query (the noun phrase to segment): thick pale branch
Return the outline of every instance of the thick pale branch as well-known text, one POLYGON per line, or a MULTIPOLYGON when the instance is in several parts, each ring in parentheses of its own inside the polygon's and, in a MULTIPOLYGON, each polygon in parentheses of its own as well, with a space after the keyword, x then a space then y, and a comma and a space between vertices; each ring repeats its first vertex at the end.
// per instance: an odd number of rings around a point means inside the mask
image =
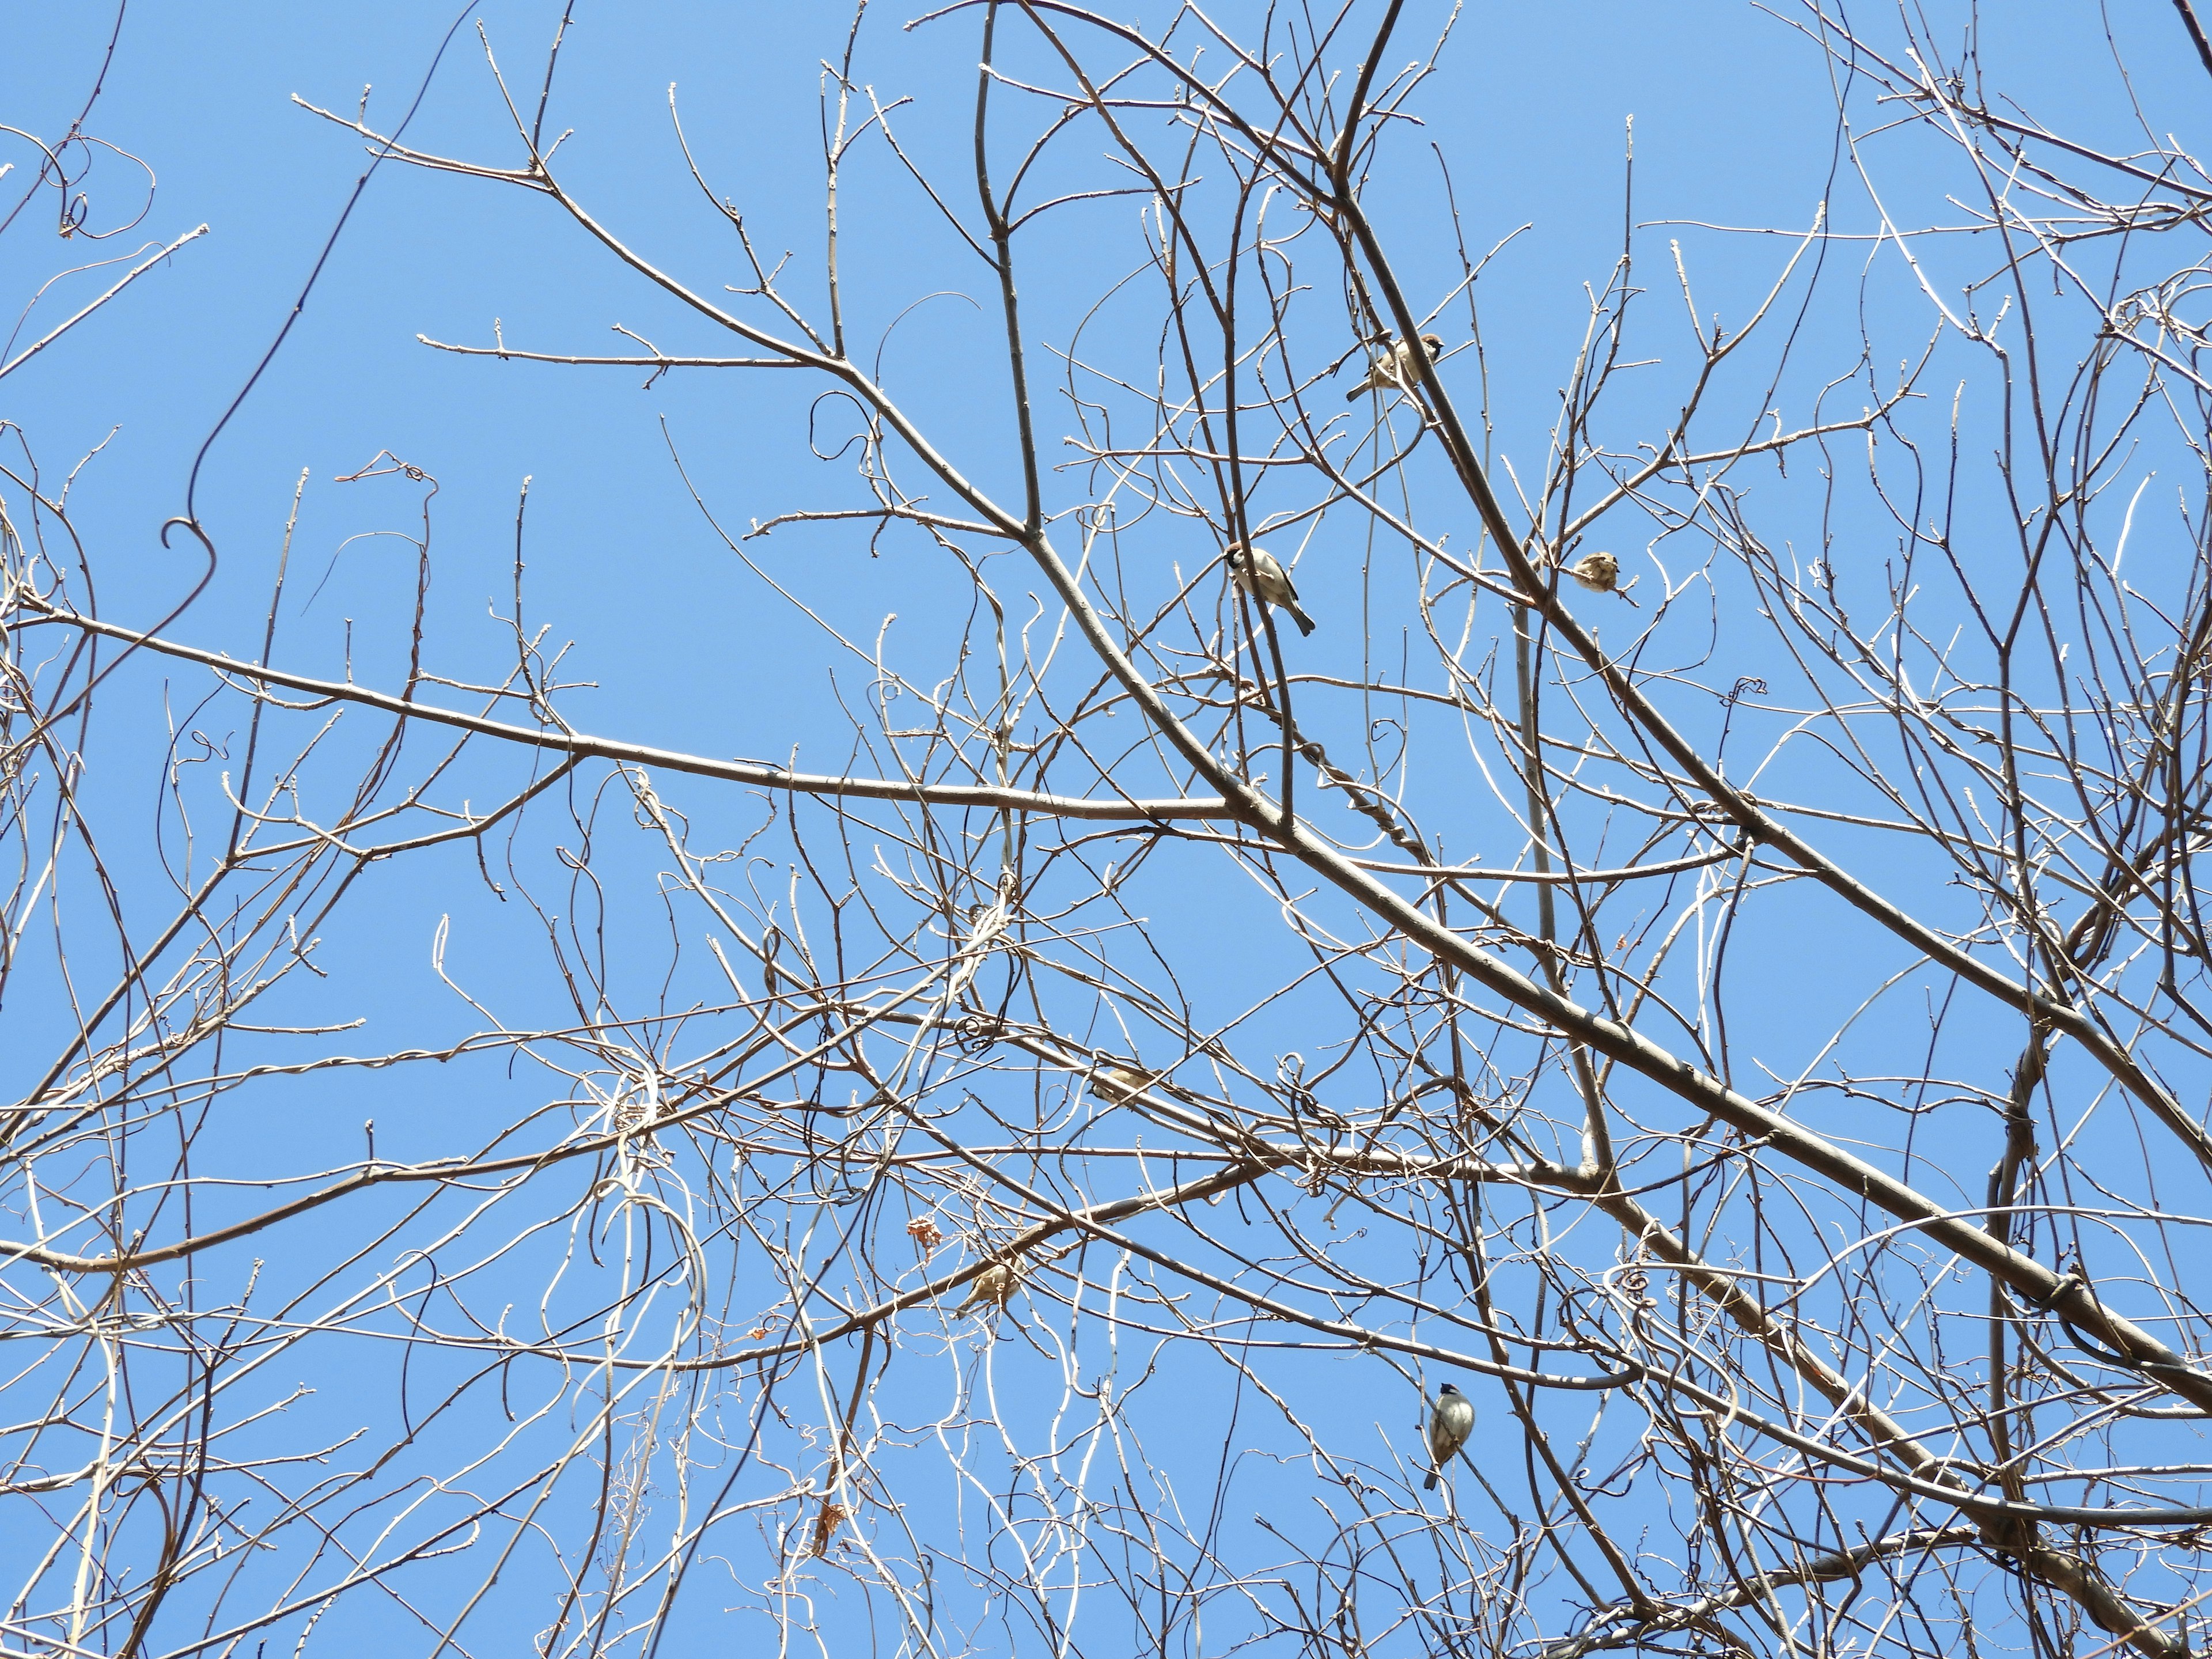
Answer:
POLYGON ((46 620, 134 644, 171 658, 198 663, 239 678, 460 730, 578 759, 605 759, 769 788, 821 796, 911 802, 927 806, 996 808, 1049 817, 1115 822, 1237 819, 1239 816, 1218 798, 1087 799, 978 784, 913 784, 893 781, 799 773, 767 763, 727 761, 579 733, 528 727, 434 707, 349 683, 334 682, 258 665, 41 605, 37 608, 46 620))
POLYGON ((1771 1596, 1775 1590, 1812 1583, 1859 1578, 1867 1568, 1882 1560, 1947 1548, 1970 1547, 1981 1542, 1981 1529, 1966 1525, 1946 1528, 1925 1528, 1814 1558, 1801 1566, 1765 1572, 1722 1591, 1689 1601, 1662 1602, 1640 1607, 1624 1606, 1601 1610, 1578 1635, 1540 1649, 1535 1659, 1579 1659, 1602 1650, 1634 1644, 1668 1632, 1694 1629, 1718 1613, 1749 1607, 1771 1596))

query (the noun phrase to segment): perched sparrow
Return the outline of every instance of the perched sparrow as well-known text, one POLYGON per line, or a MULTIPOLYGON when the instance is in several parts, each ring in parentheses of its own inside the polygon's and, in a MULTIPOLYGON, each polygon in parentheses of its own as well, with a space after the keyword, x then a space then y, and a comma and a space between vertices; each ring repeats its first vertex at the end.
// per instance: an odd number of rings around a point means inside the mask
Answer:
POLYGON ((1576 564, 1568 568, 1568 574, 1585 589, 1602 592, 1615 592, 1619 571, 1618 562, 1614 555, 1607 551, 1597 551, 1586 556, 1576 564))
POLYGON ((987 1302, 1003 1309, 1021 1281, 1022 1274, 1018 1262, 999 1261, 987 1266, 970 1284, 969 1295, 953 1311, 957 1317, 987 1302))
POLYGON ((1114 1104, 1125 1103, 1148 1090, 1162 1080, 1165 1073, 1142 1072, 1120 1061, 1106 1060, 1097 1066, 1091 1080, 1091 1091, 1101 1099, 1114 1104))
POLYGON ((1443 337, 1431 334, 1419 337, 1419 342, 1401 343, 1389 349, 1372 364, 1365 379, 1346 394, 1346 402, 1353 402, 1370 391, 1401 388, 1410 390, 1417 385, 1421 364, 1446 348, 1443 337))
POLYGON ((1316 626, 1301 608, 1296 591, 1281 563, 1264 549, 1253 550, 1249 556, 1242 542, 1231 544, 1225 555, 1237 587, 1272 605, 1287 610, 1303 635, 1310 635, 1316 626))
POLYGON ((1435 1490, 1444 1466, 1462 1449, 1469 1437, 1475 1418, 1474 1405, 1451 1383, 1446 1382, 1431 1406, 1427 1431, 1430 1448, 1435 1465, 1425 1483, 1425 1490, 1435 1490))

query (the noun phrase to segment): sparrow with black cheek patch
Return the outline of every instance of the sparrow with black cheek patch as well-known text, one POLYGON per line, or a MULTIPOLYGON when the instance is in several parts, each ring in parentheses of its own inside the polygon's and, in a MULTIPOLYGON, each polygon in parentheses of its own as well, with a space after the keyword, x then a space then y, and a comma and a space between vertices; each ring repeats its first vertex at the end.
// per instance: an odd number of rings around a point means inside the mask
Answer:
POLYGON ((1474 1406, 1451 1382, 1443 1383, 1435 1401, 1431 1403, 1427 1431, 1430 1448, 1435 1465, 1424 1484, 1425 1490, 1434 1491, 1444 1467, 1464 1447, 1475 1421, 1474 1406))
POLYGON ((1249 554, 1242 543, 1231 544, 1225 554, 1237 587, 1288 612, 1304 635, 1310 635, 1316 625, 1300 606, 1297 593, 1281 562, 1264 549, 1253 549, 1249 554))
POLYGON ((1401 343, 1388 348, 1372 364, 1365 379, 1346 394, 1346 402, 1353 402, 1367 392, 1398 388, 1411 390, 1418 384, 1421 364, 1446 349, 1443 337, 1431 334, 1421 336, 1417 342, 1401 343))

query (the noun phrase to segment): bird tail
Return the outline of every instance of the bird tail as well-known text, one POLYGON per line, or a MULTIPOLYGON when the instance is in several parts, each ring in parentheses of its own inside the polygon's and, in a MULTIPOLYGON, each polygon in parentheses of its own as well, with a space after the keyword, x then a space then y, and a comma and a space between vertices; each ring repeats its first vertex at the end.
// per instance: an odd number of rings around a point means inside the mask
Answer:
POLYGON ((1434 1491, 1438 1484, 1441 1470, 1432 1469, 1424 1484, 1424 1491, 1434 1491))
POLYGON ((1316 628, 1316 624, 1294 601, 1293 602, 1287 607, 1293 620, 1304 635, 1310 636, 1316 628))

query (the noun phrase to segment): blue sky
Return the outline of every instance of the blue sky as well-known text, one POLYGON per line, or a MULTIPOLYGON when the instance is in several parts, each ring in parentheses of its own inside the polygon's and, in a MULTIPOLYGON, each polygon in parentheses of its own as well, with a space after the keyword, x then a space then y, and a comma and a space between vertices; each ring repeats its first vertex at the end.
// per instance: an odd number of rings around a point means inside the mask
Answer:
MULTIPOLYGON (((276 659, 301 672, 392 686, 403 673, 423 501, 434 478, 428 625, 440 673, 471 679, 501 672, 523 480, 528 617, 574 647, 562 710, 580 728, 643 744, 831 770, 850 763, 852 727, 836 702, 866 683, 714 533, 676 466, 732 535, 773 514, 855 501, 839 405, 802 374, 570 368, 445 355, 416 337, 559 353, 620 354, 629 329, 670 353, 732 354, 734 343, 647 286, 527 192, 386 163, 363 193, 283 346, 207 453, 198 514, 222 554, 214 584, 169 634, 198 647, 257 658, 294 490, 306 471, 276 659), (337 482, 386 453, 425 472, 337 482)), ((1703 312, 1740 320, 1782 269, 1799 231, 1835 175, 1834 93, 1826 58, 1785 21, 1734 0, 1472 6, 1370 191, 1427 304, 1457 270, 1431 143, 1447 158, 1468 240, 1478 252, 1521 229, 1478 289, 1498 453, 1534 465, 1588 307, 1620 248, 1627 126, 1632 116, 1638 255, 1653 310, 1680 314, 1666 244, 1679 239, 1703 312)), ((363 145, 293 101, 397 119, 457 15, 449 5, 134 7, 89 130, 142 161, 159 183, 138 228, 98 245, 103 258, 209 225, 210 232, 0 387, 0 406, 53 477, 93 449, 70 495, 109 617, 147 623, 169 611, 199 570, 189 546, 161 547, 198 453, 284 322, 362 169, 363 145)), ((671 83, 693 155, 770 257, 790 251, 793 301, 820 306, 819 61, 842 51, 848 15, 828 4, 581 6, 550 101, 567 186, 649 257, 708 291, 745 280, 731 231, 686 175, 669 119, 671 83)), ((842 204, 848 329, 947 450, 994 489, 1014 489, 994 323, 975 265, 889 154, 857 150, 842 204)), ((484 1024, 429 971, 434 939, 450 916, 453 976, 516 1020, 559 1000, 521 918, 486 893, 459 852, 370 873, 325 933, 368 1048, 451 1042, 484 1024)), ((319 1080, 220 1146, 240 1177, 350 1157, 373 1115, 387 1158, 433 1158, 544 1087, 486 1066, 319 1080)), ((967 592, 907 540, 872 558, 862 532, 793 525, 746 547, 761 568, 863 641, 887 636, 917 666, 966 624, 967 592)), ((1784 1073, 1892 961, 1893 941, 1821 933, 1827 976, 1794 977, 1808 931, 1832 924, 1809 898, 1744 930, 1735 1005, 1784 1073)), ((471 9, 431 82, 407 141, 427 150, 512 166, 517 148, 476 26, 480 21, 519 100, 533 101, 556 6, 495 2, 471 9)), ((864 32, 855 77, 910 105, 896 118, 918 165, 960 177, 976 48, 972 15, 907 31, 878 9, 864 32)), ((2106 76, 2084 89, 2075 69, 2106 49, 2087 7, 2008 0, 1984 58, 2024 104, 2064 98, 2072 131, 2124 145, 2126 111, 2106 76)), ((0 104, 9 125, 52 134, 74 113, 112 21, 100 7, 9 6, 0 104)), ((1210 873, 1161 869, 1152 897, 1179 969, 1210 994, 1270 967, 1266 902, 1218 900, 1210 873)), ((1104 283, 1136 259, 1133 207, 1083 208, 1026 255, 1024 295, 1039 338, 1062 345, 1104 283)), ((1859 322, 1898 356, 1925 325, 1899 266, 1863 240, 1831 246, 1826 307, 1810 324, 1814 360, 1849 368, 1859 322)), ((1338 1356, 1284 1355, 1277 1376, 1322 1401, 1359 1456, 1410 1449, 1410 1405, 1338 1356)), ((2188 109, 2203 86, 2163 6, 2144 3, 2112 19, 2147 110, 2188 109)), ((1322 542, 1299 582, 1329 620, 1309 661, 1356 671, 1358 580, 1322 542)), ((141 664, 110 699, 121 755, 156 753, 186 682, 141 664)), ((616 974, 647 994, 665 963, 656 914, 612 905, 616 974)), ((26 297, 85 245, 21 234, 0 242, 0 290, 26 297)), ((85 184, 91 230, 128 220, 146 195, 133 163, 103 154, 85 184)), ((380 1408, 386 1371, 329 1359, 317 1421, 380 1408)), ((1166 1467, 1218 1455, 1218 1418, 1173 1415, 1154 1450, 1166 1467)), ((732 846, 763 812, 678 782, 669 793, 732 846)), ((1944 183, 1898 137, 1911 222, 1942 216, 1944 183)), ((142 920, 173 902, 155 847, 124 854, 142 920)), ((1622 429, 1666 416, 1677 386, 1660 371, 1619 399, 1622 429)), ((28 339, 110 277, 91 271, 57 283, 22 326, 28 339)), ((1871 567, 1895 536, 1859 502, 1840 525, 1871 567)), ((1159 551, 1191 574, 1217 550, 1185 529, 1163 529, 1159 551)), ((1876 223, 1863 195, 1840 186, 1831 228, 1864 238, 1876 223)), ((1450 830, 1454 856, 1512 856, 1493 824, 1450 830)), ((92 797, 121 809, 146 781, 120 767, 90 777, 92 797)), ((1776 403, 1798 425, 1820 378, 1792 375, 1776 403)), ((1778 518, 1816 538, 1821 507, 1786 497, 1778 518)), ((2017 1045, 2009 1028, 1961 1044, 1981 1064, 2017 1045)), ((1782 721, 1752 711, 1737 740, 1755 753, 1782 721)), ((990 1365, 1052 1370, 1055 1357, 988 1351, 990 1365)), ((349 1237, 398 1216, 397 1201, 349 1215, 349 1237)), ((1297 1481, 1274 1469, 1255 1480, 1290 1511, 1297 1481)), ((951 1346, 932 1358, 949 1375, 985 1361, 951 1346)), ((610 866, 641 879, 649 858, 612 849, 610 866)), ((1422 40, 1442 12, 1415 5, 1406 38, 1422 40)), ((287 1009, 332 1006, 323 988, 300 988, 287 1009)), ((1455 344, 1468 333, 1463 303, 1441 320, 1455 344)), ((1753 654, 1729 672, 1780 673, 1753 654)))

